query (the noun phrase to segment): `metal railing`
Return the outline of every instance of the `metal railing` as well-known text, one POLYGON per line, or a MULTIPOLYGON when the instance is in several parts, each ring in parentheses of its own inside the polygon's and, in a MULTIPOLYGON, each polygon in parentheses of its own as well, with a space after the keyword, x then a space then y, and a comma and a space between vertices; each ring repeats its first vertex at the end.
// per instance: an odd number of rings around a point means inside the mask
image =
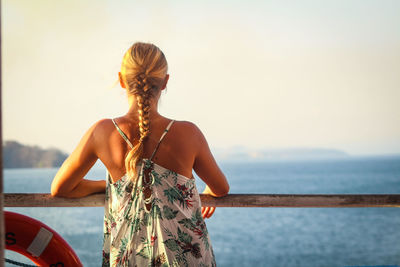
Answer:
MULTIPOLYGON (((230 194, 224 197, 216 198, 209 195, 200 194, 201 199, 203 206, 227 207, 296 207, 300 208, 317 207, 321 207, 325 208, 332 207, 400 207, 400 194, 230 194)), ((105 200, 105 194, 96 194, 81 198, 67 198, 53 197, 49 194, 33 193, 35 194, 19 193, 6 193, 4 196, 4 207, 99 207, 104 206, 105 200)))

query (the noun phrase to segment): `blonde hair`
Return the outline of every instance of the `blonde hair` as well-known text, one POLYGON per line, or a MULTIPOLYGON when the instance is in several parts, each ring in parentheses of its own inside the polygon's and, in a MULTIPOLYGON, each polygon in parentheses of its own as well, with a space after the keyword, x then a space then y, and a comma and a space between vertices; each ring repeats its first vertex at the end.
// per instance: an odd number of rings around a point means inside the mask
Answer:
POLYGON ((138 108, 140 138, 136 144, 128 153, 125 159, 125 167, 129 177, 132 179, 135 177, 137 163, 142 159, 143 153, 143 143, 150 131, 150 121, 149 117, 150 111, 150 101, 159 91, 164 84, 168 69, 168 65, 165 57, 162 51, 156 46, 150 43, 146 43, 136 42, 127 51, 124 56, 121 68, 121 77, 126 87, 127 93, 136 97, 138 108))

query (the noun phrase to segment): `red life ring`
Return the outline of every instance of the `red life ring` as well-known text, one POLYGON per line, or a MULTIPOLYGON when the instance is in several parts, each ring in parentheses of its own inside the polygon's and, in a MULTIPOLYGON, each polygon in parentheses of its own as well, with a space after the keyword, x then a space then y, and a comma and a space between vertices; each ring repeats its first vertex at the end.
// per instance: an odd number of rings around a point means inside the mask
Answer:
POLYGON ((27 257, 39 266, 58 267, 83 266, 77 255, 64 239, 57 233, 49 227, 41 222, 21 214, 5 211, 4 212, 6 235, 6 249, 14 251, 27 257))

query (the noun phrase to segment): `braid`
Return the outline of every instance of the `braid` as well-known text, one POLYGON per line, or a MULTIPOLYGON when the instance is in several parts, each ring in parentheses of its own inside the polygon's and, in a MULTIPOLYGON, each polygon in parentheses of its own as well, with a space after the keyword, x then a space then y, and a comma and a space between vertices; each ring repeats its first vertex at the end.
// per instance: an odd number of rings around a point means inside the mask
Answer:
POLYGON ((131 149, 126 157, 125 161, 125 165, 127 172, 130 177, 133 177, 136 172, 136 166, 138 162, 142 159, 143 154, 144 142, 146 138, 150 132, 150 102, 151 94, 149 94, 149 86, 144 83, 140 76, 136 85, 140 85, 144 84, 142 88, 135 88, 141 92, 136 95, 136 98, 138 107, 139 127, 140 137, 138 143, 131 149))
POLYGON ((143 96, 139 95, 136 97, 139 109, 138 111, 139 115, 139 123, 140 137, 139 142, 143 142, 146 137, 148 136, 149 132, 149 125, 150 119, 149 121, 150 107, 150 101, 148 96, 143 96))
POLYGON ((126 85, 128 95, 135 96, 138 109, 139 129, 140 137, 134 146, 127 154, 125 161, 125 165, 126 171, 129 177, 134 180, 136 176, 136 166, 143 156, 144 142, 149 135, 150 131, 150 104, 155 95, 161 90, 166 78, 168 67, 165 57, 161 50, 153 44, 141 43, 134 43, 125 54, 121 68, 121 75, 122 79, 126 85))

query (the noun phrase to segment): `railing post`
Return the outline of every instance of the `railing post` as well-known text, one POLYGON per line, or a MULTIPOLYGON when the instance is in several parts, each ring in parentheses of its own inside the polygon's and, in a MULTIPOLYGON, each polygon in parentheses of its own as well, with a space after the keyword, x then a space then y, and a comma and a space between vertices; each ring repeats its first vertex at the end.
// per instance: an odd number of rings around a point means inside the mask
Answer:
MULTIPOLYGON (((3 152, 1 147, 0 151, 0 267, 4 267, 4 263, 5 237, 4 217, 3 208, 4 204, 3 183, 3 152)), ((1 0, 0 3, 0 136, 1 146, 2 146, 3 142, 2 131, 2 96, 1 98, 2 92, 2 67, 1 69, 2 61, 1 51, 2 49, 2 34, 1 30, 2 26, 1 19, 2 21, 1 14, 1 0)))

